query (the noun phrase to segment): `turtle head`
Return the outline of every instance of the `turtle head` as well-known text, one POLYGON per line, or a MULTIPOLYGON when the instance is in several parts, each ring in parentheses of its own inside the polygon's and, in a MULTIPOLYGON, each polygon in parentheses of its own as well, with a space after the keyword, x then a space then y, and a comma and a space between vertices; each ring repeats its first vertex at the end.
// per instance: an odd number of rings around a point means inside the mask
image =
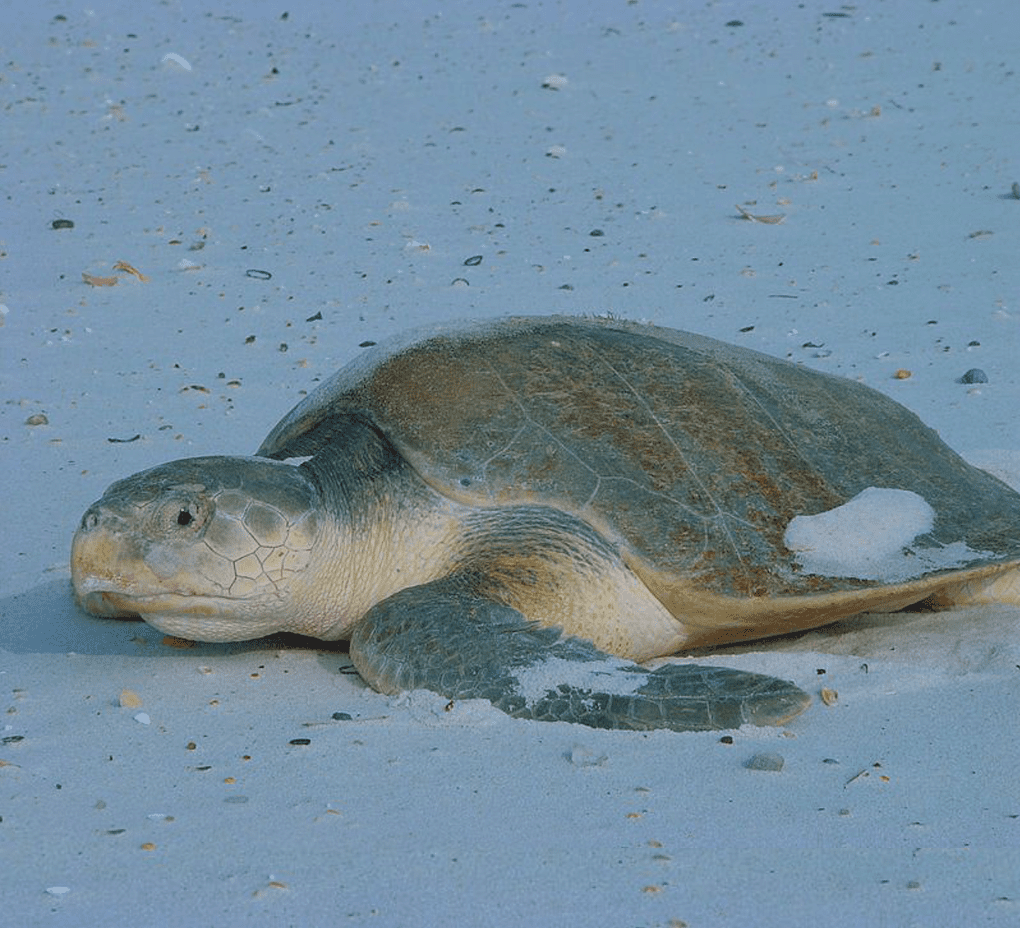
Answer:
POLYGON ((72 582, 79 604, 98 616, 139 616, 166 633, 207 641, 245 640, 284 630, 316 635, 322 632, 308 619, 307 596, 301 592, 306 569, 313 560, 320 535, 325 535, 318 488, 303 468, 261 458, 207 457, 173 461, 112 484, 102 498, 87 510, 74 537, 71 555, 72 582))

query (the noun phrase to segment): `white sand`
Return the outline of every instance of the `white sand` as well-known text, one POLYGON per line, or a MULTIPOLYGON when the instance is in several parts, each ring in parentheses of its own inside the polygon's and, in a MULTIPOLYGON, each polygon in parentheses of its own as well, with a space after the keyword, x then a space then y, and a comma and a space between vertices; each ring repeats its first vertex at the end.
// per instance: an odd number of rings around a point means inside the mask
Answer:
POLYGON ((5 568, 0 585, 0 922, 9 926, 260 925, 940 926, 1020 924, 1020 609, 861 617, 791 640, 733 648, 711 661, 776 674, 839 700, 814 706, 784 730, 632 734, 511 720, 484 704, 455 704, 421 693, 390 699, 367 690, 341 654, 263 642, 172 650, 152 628, 83 616, 68 597, 67 549, 78 517, 112 480, 176 456, 251 452, 279 416, 368 342, 438 319, 522 312, 606 312, 702 332, 871 383, 920 413, 951 444, 1015 480, 1018 469, 1020 202, 1009 194, 1018 165, 1016 0, 860 3, 421 3, 10 2, 0 8, 0 364, 5 568), (781 754, 781 772, 746 769, 754 753, 781 754), (957 382, 972 367, 985 371, 987 383, 957 382), (91 288, 81 273, 119 282, 91 288), (113 269, 124 260, 150 279, 113 269))
POLYGON ((936 511, 923 497, 912 491, 879 487, 868 487, 842 505, 817 514, 794 516, 784 532, 784 545, 796 554, 797 566, 806 573, 822 576, 862 578, 887 582, 897 582, 919 578, 931 571, 963 567, 993 553, 972 550, 965 542, 958 541, 945 545, 918 545, 917 540, 934 528, 936 511))

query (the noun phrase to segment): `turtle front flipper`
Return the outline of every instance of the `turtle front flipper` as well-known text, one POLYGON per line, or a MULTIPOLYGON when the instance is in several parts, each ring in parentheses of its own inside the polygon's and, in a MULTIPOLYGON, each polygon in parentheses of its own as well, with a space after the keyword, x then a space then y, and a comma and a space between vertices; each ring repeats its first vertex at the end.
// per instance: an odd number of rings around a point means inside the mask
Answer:
POLYGON ((779 725, 802 712, 810 702, 810 697, 790 682, 733 669, 686 664, 666 665, 652 671, 605 653, 583 639, 563 637, 559 629, 539 627, 516 610, 464 590, 454 577, 400 591, 372 608, 354 628, 349 649, 357 670, 374 689, 391 694, 422 687, 452 699, 484 698, 511 716, 538 720, 574 722, 598 728, 634 729, 711 730, 736 728, 744 724, 779 725))

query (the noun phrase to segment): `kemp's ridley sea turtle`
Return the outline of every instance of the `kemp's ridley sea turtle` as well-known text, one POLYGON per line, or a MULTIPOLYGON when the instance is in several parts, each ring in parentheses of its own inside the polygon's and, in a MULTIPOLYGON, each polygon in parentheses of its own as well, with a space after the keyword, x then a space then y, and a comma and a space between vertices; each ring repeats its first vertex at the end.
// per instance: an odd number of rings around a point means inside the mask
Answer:
POLYGON ((204 457, 171 462, 117 482, 86 512, 72 546, 72 578, 78 601, 93 614, 137 615, 170 634, 208 641, 240 640, 282 631, 349 641, 352 660, 365 681, 384 693, 424 687, 451 698, 485 697, 511 715, 624 728, 700 729, 783 723, 806 707, 810 698, 792 683, 741 671, 676 662, 650 671, 631 663, 696 647, 812 628, 863 610, 893 610, 927 598, 946 603, 1020 600, 1020 494, 958 457, 910 412, 873 389, 700 336, 619 321, 558 317, 525 317, 436 328, 368 351, 297 405, 271 432, 253 457, 204 457), (895 494, 877 521, 893 522, 893 541, 871 542, 868 525, 845 561, 814 557, 804 517, 837 513, 877 491, 895 494), (906 536, 896 538, 896 493, 910 501, 906 536))

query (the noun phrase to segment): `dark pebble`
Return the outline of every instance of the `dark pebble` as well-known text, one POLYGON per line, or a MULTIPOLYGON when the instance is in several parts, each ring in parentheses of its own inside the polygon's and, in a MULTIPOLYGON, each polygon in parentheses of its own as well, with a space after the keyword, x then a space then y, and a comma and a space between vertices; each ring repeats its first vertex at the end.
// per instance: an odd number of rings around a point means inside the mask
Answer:
POLYGON ((51 226, 53 230, 65 230, 74 228, 74 225, 73 221, 66 219, 57 219, 52 221, 51 226))
POLYGON ((344 712, 334 712, 331 716, 333 720, 342 721, 349 721, 353 718, 351 714, 344 712))
POLYGON ((297 738, 289 740, 289 745, 302 746, 306 746, 311 744, 311 740, 307 738, 297 738))
POLYGON ((959 382, 964 384, 987 383, 989 378, 984 371, 978 368, 973 368, 964 373, 959 382))

